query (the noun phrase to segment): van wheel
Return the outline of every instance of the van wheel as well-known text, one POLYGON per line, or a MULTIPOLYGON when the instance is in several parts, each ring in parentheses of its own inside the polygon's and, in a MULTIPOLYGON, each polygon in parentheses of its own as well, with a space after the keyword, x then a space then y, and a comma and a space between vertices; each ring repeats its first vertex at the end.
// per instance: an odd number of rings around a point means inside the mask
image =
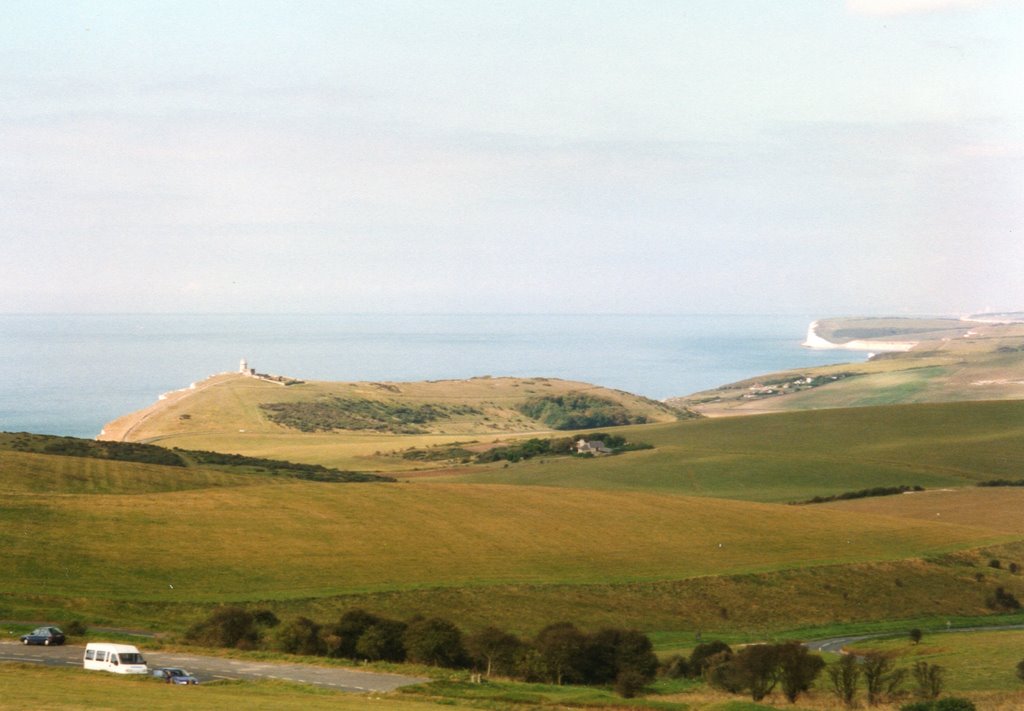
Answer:
POLYGON ((51 640, 47 639, 45 640, 44 641, 44 646, 48 646, 50 645, 50 641, 51 640))
POLYGON ((27 646, 29 644, 28 639, 23 639, 23 644, 27 646))

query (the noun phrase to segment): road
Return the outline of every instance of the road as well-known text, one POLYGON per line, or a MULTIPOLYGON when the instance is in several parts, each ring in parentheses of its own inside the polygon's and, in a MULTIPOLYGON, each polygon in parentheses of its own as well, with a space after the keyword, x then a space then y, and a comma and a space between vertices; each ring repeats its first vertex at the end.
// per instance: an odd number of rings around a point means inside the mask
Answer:
MULTIPOLYGON (((909 635, 909 627, 906 633, 895 633, 891 632, 854 636, 848 636, 809 641, 803 644, 811 651, 820 652, 841 653, 846 646, 868 639, 890 638, 909 635)), ((941 634, 963 632, 1011 630, 1024 629, 1024 624, 1015 624, 1013 625, 965 627, 959 628, 922 630, 927 637, 934 634, 941 634)))
MULTIPOLYGON (((236 679, 251 680, 274 679, 307 684, 353 693, 386 692, 405 686, 429 681, 424 678, 294 663, 261 662, 167 652, 152 652, 143 650, 144 655, 150 668, 165 666, 184 667, 203 681, 218 679, 236 679)), ((0 641, 0 661, 13 661, 37 663, 53 666, 81 666, 84 647, 77 645, 51 647, 41 646, 27 646, 11 641, 0 641)))

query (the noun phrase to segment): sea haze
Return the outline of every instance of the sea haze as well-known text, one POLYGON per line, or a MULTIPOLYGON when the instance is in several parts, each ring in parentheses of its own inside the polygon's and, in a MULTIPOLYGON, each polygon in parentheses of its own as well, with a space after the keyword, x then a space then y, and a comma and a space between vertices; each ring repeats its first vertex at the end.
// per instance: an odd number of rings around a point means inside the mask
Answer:
POLYGON ((313 380, 395 380, 458 379, 476 376, 543 376, 585 381, 659 399, 682 395, 771 371, 856 360, 862 356, 843 351, 811 351, 800 346, 812 316, 690 315, 257 315, 159 315, 0 315, 0 430, 95 437, 107 421, 153 403, 162 392, 183 388, 214 373, 236 370, 242 357, 260 371, 313 380))

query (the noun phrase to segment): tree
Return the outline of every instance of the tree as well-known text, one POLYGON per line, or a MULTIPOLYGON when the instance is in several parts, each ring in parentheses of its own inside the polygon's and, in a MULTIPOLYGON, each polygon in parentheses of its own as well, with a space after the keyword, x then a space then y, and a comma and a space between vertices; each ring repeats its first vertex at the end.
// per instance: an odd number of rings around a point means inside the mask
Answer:
POLYGON ((372 626, 380 622, 380 618, 362 609, 354 609, 343 614, 337 623, 326 630, 327 652, 330 657, 356 658, 357 654, 356 647, 359 639, 364 632, 372 626))
MULTIPOLYGON (((704 676, 708 669, 709 665, 709 660, 716 655, 724 655, 725 659, 732 658, 732 651, 728 644, 718 640, 699 644, 692 650, 689 660, 690 672, 691 676, 704 676)), ((717 661, 722 661, 720 656, 717 661)))
POLYGON ((255 625, 254 616, 242 607, 236 606, 223 606, 214 610, 207 619, 193 625, 186 633, 186 638, 206 646, 254 648, 259 639, 259 633, 255 625))
POLYGON ((892 696, 905 677, 905 670, 896 668, 892 656, 881 652, 869 652, 862 657, 861 665, 866 684, 868 697, 867 701, 870 706, 875 706, 882 702, 884 696, 892 696))
POLYGON ((375 661, 379 660, 398 662, 406 660, 406 649, 404 643, 404 637, 406 630, 406 623, 382 618, 376 623, 365 629, 357 640, 353 656, 375 661))
POLYGON ((466 664, 468 657, 462 639, 462 633, 452 622, 439 618, 411 620, 405 631, 404 638, 407 657, 410 661, 444 667, 458 667, 466 664))
POLYGON ((922 661, 915 662, 912 672, 917 686, 916 694, 920 697, 926 699, 936 699, 940 694, 944 684, 944 668, 938 665, 932 664, 922 661))
POLYGON ((466 638, 467 650, 474 662, 485 669, 486 676, 490 677, 494 671, 507 675, 513 672, 516 657, 524 643, 518 637, 494 627, 489 627, 466 638))
POLYGON ((549 679, 560 686, 567 679, 575 679, 581 676, 579 668, 587 641, 585 636, 570 622, 561 622, 547 626, 538 633, 534 645, 545 667, 549 679))
POLYGON ((1022 681, 1024 681, 1024 658, 1016 665, 1016 674, 1018 678, 1022 681))
POLYGON ((615 682, 616 688, 634 695, 656 676, 658 664, 657 658, 653 651, 653 645, 647 636, 636 630, 607 628, 587 637, 583 654, 578 669, 585 683, 603 684, 615 682))
POLYGON ((736 680, 741 684, 741 688, 749 690, 754 701, 760 701, 774 689, 779 679, 778 671, 779 663, 779 647, 775 645, 758 644, 745 647, 735 654, 730 663, 736 680))
POLYGON ((278 628, 275 637, 277 648, 285 652, 294 654, 317 655, 325 652, 324 644, 320 636, 321 626, 308 618, 301 616, 278 628))
POLYGON ((806 692, 825 666, 825 662, 820 656, 811 654, 809 650, 798 642, 790 642, 776 645, 777 663, 778 667, 777 674, 782 687, 783 693, 791 703, 795 702, 801 693, 806 692))
POLYGON ((909 631, 909 636, 912 642, 916 645, 921 641, 923 635, 922 631, 918 628, 914 628, 909 631))
POLYGON ((855 656, 847 654, 841 657, 838 661, 828 668, 828 672, 833 692, 847 707, 853 707, 861 671, 860 666, 855 656))

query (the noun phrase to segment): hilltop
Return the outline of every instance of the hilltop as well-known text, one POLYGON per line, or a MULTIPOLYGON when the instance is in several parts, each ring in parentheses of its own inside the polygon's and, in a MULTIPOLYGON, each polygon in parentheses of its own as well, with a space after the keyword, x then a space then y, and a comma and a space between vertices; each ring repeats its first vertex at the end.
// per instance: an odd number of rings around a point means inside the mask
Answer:
POLYGON ((668 399, 669 404, 711 416, 755 414, 773 412, 913 403, 1024 399, 1024 323, 993 320, 921 319, 832 319, 813 323, 805 345, 817 348, 837 348, 872 352, 867 361, 778 372, 754 377, 694 394, 668 399))
POLYGON ((106 424, 100 440, 158 443, 162 446, 219 451, 361 469, 415 469, 415 463, 381 454, 409 448, 456 442, 491 442, 497 439, 548 432, 581 430, 637 424, 674 422, 685 414, 662 403, 621 391, 579 382, 545 378, 480 377, 471 379, 418 382, 329 382, 257 377, 234 372, 211 377, 184 390, 168 394, 149 407, 106 424))

